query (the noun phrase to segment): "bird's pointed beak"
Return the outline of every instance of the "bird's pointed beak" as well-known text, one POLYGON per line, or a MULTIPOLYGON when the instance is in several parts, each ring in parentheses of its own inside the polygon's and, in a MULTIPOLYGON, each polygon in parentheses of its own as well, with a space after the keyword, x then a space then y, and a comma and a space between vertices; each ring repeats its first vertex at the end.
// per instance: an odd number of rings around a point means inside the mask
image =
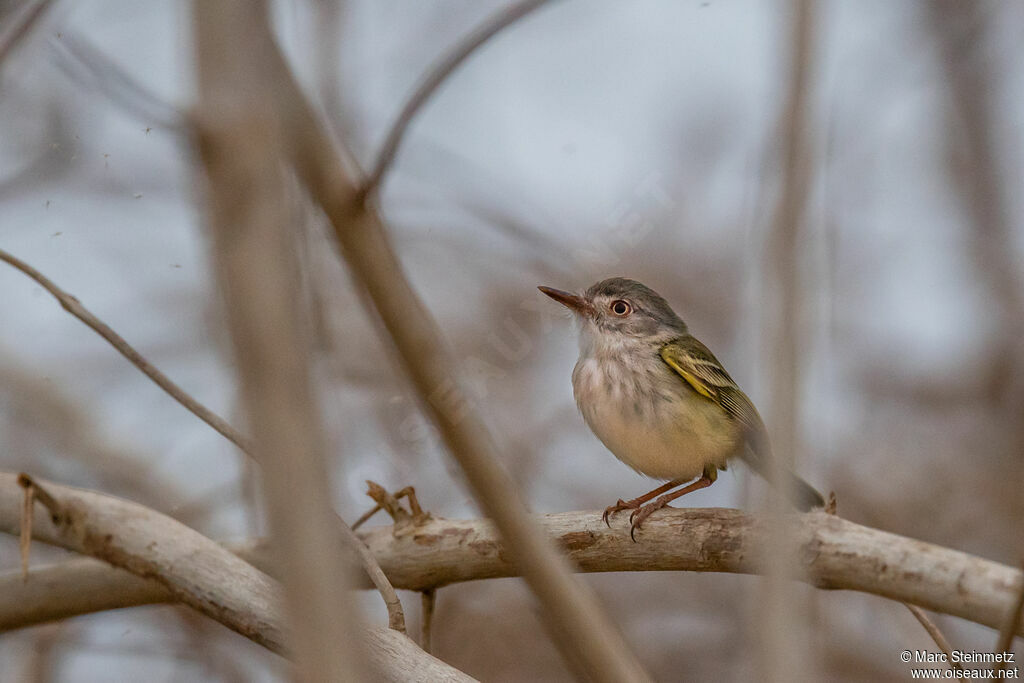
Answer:
POLYGON ((539 285, 538 289, 543 293, 578 314, 585 316, 589 316, 593 314, 594 310, 592 304, 583 297, 561 290, 539 285))

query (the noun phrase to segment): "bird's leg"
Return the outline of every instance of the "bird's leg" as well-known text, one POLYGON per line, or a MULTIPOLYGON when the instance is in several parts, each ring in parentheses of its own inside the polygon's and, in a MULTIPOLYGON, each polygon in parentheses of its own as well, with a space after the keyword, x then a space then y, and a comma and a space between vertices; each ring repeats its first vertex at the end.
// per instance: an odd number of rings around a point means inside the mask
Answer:
POLYGON ((670 502, 688 493, 710 486, 717 478, 717 466, 708 464, 704 469, 702 477, 683 488, 660 496, 652 503, 636 508, 630 516, 631 526, 630 534, 633 541, 636 542, 635 535, 636 529, 640 528, 644 520, 654 512, 666 506, 670 502))
POLYGON ((635 510, 648 501, 655 497, 683 484, 687 480, 673 480, 639 497, 628 501, 618 500, 616 504, 605 509, 602 518, 605 523, 610 527, 608 519, 610 514, 620 511, 630 509, 635 510))

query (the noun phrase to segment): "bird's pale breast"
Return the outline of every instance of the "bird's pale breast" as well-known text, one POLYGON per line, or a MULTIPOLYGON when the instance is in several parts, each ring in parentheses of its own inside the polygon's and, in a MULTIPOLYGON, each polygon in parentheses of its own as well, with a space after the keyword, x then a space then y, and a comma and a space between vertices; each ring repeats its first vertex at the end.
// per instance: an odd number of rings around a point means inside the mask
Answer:
POLYGON ((742 447, 741 430, 719 405, 692 390, 656 353, 636 353, 635 349, 619 355, 581 356, 573 372, 574 395, 584 419, 593 432, 616 457, 642 474, 659 479, 687 479, 699 477, 707 464, 722 465, 742 447))

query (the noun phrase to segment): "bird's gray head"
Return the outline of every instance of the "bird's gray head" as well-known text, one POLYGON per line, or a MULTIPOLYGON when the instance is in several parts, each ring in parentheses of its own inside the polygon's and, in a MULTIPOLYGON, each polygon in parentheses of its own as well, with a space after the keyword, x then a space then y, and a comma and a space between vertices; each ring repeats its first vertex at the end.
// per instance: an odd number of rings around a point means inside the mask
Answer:
POLYGON ((637 281, 620 277, 616 277, 597 282, 580 295, 541 286, 540 291, 572 310, 582 324, 582 333, 586 336, 614 337, 624 341, 628 339, 663 342, 687 332, 686 325, 675 313, 664 298, 648 287, 637 281))

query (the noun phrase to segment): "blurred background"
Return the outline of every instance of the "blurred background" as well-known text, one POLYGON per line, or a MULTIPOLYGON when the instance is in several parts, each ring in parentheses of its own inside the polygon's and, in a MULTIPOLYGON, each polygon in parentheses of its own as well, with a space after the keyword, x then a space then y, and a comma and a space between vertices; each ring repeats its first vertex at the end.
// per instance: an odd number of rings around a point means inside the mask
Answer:
MULTIPOLYGON (((1024 555, 1020 531, 1024 515, 1024 198, 1022 187, 1024 111, 1024 3, 817 1, 808 22, 799 136, 804 174, 790 172, 795 10, 792 2, 670 0, 623 3, 563 1, 534 12, 489 42, 450 78, 413 123, 379 200, 408 273, 460 357, 484 415, 511 455, 506 464, 535 512, 597 509, 654 486, 612 457, 581 422, 569 379, 577 348, 571 320, 535 286, 579 289, 613 274, 633 277, 661 292, 749 393, 808 481, 837 495, 839 515, 860 523, 1014 564, 1024 555), (800 176, 794 205, 784 198, 800 176)), ((189 392, 233 422, 240 422, 224 318, 210 272, 197 161, 183 116, 194 100, 191 24, 186 2, 59 2, 0 70, 0 247, 27 261, 74 295, 189 392)), ((173 515, 218 540, 263 533, 256 472, 233 446, 187 412, 23 275, 3 265, 0 274, 0 467, 126 496, 173 515)), ((455 468, 422 418, 333 250, 321 217, 296 193, 294 207, 317 351, 316 369, 331 439, 338 510, 349 521, 367 509, 366 478, 393 489, 413 484, 424 507, 440 517, 478 517, 455 468)), ((459 0, 307 1, 274 2, 277 33, 307 91, 363 167, 368 169, 405 99, 438 57, 506 3, 459 0)), ((2 680, 284 680, 287 669, 279 658, 185 609, 147 606, 0 635, 2 680)), ((642 573, 585 576, 658 680, 754 679, 752 607, 760 579, 727 574, 642 573)), ((434 626, 435 655, 487 681, 557 681, 568 677, 519 579, 457 585, 440 590, 434 626)), ((935 646, 904 606, 871 595, 815 592, 812 634, 804 644, 821 676, 840 681, 907 680, 898 652, 935 646)), ((685 501, 687 506, 757 506, 764 488, 740 465, 685 501)), ((957 649, 992 649, 995 632, 941 614, 935 620, 957 649)), ((0 537, 0 571, 19 567, 17 539, 0 537)), ((378 596, 361 596, 368 619, 386 623, 378 596)), ((411 628, 417 629, 419 596, 401 593, 411 628)), ((0 19, 7 26, 23 3, 4 1, 0 19)), ((34 561, 64 556, 36 544, 34 561)))

